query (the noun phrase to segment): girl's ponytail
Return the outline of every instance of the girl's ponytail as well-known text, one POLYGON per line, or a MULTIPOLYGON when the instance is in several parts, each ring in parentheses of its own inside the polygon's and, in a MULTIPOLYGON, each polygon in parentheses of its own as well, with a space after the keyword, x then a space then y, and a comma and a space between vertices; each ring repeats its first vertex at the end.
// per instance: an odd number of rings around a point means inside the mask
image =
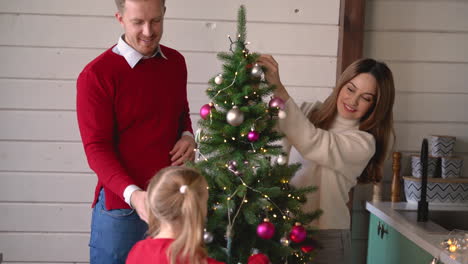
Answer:
POLYGON ((159 234, 161 222, 169 223, 172 227, 175 237, 167 252, 170 264, 182 263, 199 264, 205 264, 207 256, 203 242, 203 229, 207 210, 206 206, 208 196, 207 183, 204 177, 197 171, 193 169, 184 167, 169 167, 160 171, 151 181, 148 187, 148 212, 149 210, 148 234, 153 237, 159 234))
POLYGON ((185 263, 200 264, 207 256, 203 246, 203 235, 202 231, 205 223, 206 205, 204 207, 200 202, 201 194, 199 189, 196 187, 201 185, 202 176, 192 182, 187 188, 185 194, 183 194, 184 198, 182 203, 180 221, 180 233, 170 247, 171 254, 175 254, 169 258, 171 258, 171 263, 177 263, 175 261, 177 256, 181 256, 180 262, 185 263))

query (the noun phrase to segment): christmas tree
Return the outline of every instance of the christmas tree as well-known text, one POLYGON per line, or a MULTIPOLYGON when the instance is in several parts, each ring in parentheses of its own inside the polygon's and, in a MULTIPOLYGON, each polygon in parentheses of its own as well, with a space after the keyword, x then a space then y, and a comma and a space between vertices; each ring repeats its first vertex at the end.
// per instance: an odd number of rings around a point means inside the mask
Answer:
POLYGON ((282 137, 274 128, 278 118, 284 118, 286 114, 283 110, 284 102, 278 98, 271 98, 268 104, 263 100, 272 94, 274 87, 268 85, 262 78, 263 71, 261 67, 255 64, 258 54, 252 53, 247 49, 245 8, 241 6, 238 13, 238 32, 235 38, 229 37, 230 45, 229 52, 218 53, 218 58, 224 62, 222 72, 209 81, 210 86, 206 92, 211 101, 200 109, 201 118, 197 132, 198 156, 195 166, 205 175, 209 184, 208 219, 204 237, 211 257, 229 264, 246 263, 248 258, 254 253, 260 253, 268 256, 272 263, 304 263, 313 259, 316 242, 313 238, 315 233, 307 224, 320 216, 320 211, 305 213, 301 211, 301 206, 306 200, 305 195, 315 190, 314 187, 294 188, 289 186, 289 180, 299 168, 299 164, 287 165, 287 159, 279 143, 282 137))

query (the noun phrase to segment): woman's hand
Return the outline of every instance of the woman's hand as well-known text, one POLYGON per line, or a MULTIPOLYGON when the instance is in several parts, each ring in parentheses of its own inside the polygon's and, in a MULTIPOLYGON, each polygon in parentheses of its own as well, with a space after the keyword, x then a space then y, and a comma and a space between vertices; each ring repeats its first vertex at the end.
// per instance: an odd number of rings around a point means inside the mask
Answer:
POLYGON ((270 55, 266 54, 262 54, 257 60, 257 63, 265 69, 265 73, 264 71, 266 81, 271 85, 273 85, 277 88, 273 91, 275 96, 280 98, 286 102, 290 97, 288 93, 283 85, 280 80, 279 71, 279 65, 274 58, 270 55))

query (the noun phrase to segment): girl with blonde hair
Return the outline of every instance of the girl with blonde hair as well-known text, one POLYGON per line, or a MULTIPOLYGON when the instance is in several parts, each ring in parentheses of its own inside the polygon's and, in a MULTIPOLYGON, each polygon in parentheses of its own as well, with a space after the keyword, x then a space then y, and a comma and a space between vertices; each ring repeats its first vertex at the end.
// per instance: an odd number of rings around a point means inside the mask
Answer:
POLYGON ((394 143, 393 118, 392 110, 395 98, 395 90, 392 72, 386 64, 372 59, 360 59, 348 66, 340 77, 334 90, 324 102, 304 103, 300 108, 290 96, 280 80, 278 64, 271 55, 261 55, 257 62, 265 69, 265 78, 269 84, 277 86, 274 95, 285 102, 284 109, 286 117, 278 120, 278 129, 285 134, 285 151, 288 152, 290 162, 301 162, 303 166, 290 181, 291 185, 298 187, 318 186, 318 191, 308 196, 303 210, 307 212, 321 208, 324 213, 314 225, 319 227, 318 240, 327 245, 326 249, 319 251, 315 263, 347 263, 350 258, 349 250, 350 246, 350 214, 348 206, 350 190, 358 183, 379 182, 382 178, 384 162, 394 143))
MULTIPOLYGON (((196 169, 172 166, 161 170, 152 178, 148 186, 147 193, 148 225, 148 238, 139 242, 131 249, 126 262, 128 264, 223 264, 208 257, 204 246, 203 231, 207 214, 208 186, 206 180, 196 169)), ((268 264, 269 260, 264 255, 256 254, 249 258, 248 264, 268 264)))
POLYGON ((151 180, 148 186, 147 193, 148 223, 148 238, 137 243, 130 252, 126 264, 143 264, 147 263, 170 264, 188 263, 193 264, 214 264, 221 263, 207 257, 203 239, 203 230, 207 213, 208 187, 206 180, 198 171, 185 167, 168 167, 158 172, 151 180))

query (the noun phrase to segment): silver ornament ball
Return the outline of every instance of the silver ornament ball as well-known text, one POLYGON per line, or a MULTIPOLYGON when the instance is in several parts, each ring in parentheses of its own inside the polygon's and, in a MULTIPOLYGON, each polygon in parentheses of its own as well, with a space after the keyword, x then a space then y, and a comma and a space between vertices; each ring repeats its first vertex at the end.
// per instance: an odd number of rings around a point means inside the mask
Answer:
POLYGON ((195 136, 195 142, 200 143, 202 138, 203 138, 203 132, 202 128, 198 128, 196 131, 195 136))
POLYGON ((212 242, 213 240, 213 236, 210 232, 206 231, 204 231, 203 238, 205 243, 208 244, 212 242))
POLYGON ((283 237, 280 239, 280 243, 284 246, 289 246, 290 242, 291 241, 286 238, 287 237, 283 237))
POLYGON ((228 123, 233 126, 238 126, 243 123, 244 119, 244 115, 242 111, 236 106, 235 105, 232 109, 227 112, 227 114, 226 118, 228 123))
POLYGON ((217 204, 213 206, 213 209, 216 210, 220 210, 224 207, 223 206, 222 204, 217 204))
POLYGON ((224 80, 222 74, 219 74, 215 77, 214 82, 218 85, 222 84, 223 80, 224 80))
POLYGON ((277 163, 280 165, 285 165, 287 161, 287 158, 283 155, 279 155, 277 159, 277 163))
POLYGON ((251 72, 251 74, 255 77, 260 78, 263 73, 263 71, 261 67, 257 64, 255 64, 252 69, 251 72))

